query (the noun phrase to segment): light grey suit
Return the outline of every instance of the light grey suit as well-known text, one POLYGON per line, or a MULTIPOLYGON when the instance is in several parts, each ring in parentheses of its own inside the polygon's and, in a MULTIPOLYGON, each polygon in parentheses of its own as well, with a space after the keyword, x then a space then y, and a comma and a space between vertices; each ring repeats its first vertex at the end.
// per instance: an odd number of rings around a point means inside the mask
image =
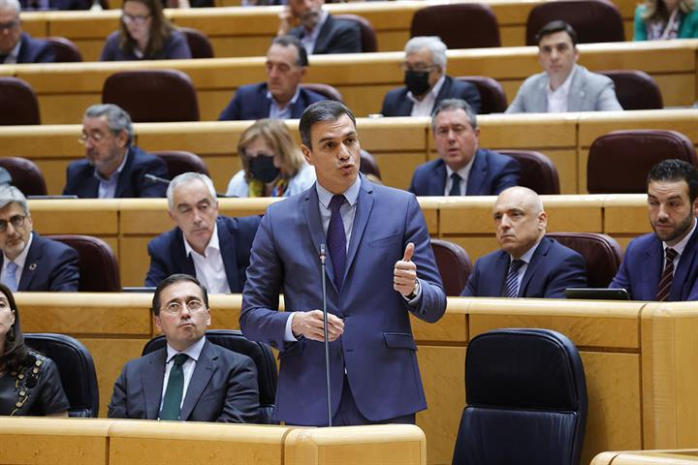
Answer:
MULTIPOLYGON (((611 79, 605 76, 590 72, 583 66, 575 65, 575 70, 568 97, 568 112, 589 111, 610 111, 623 110, 616 97, 614 85, 611 79)), ((548 78, 545 72, 528 77, 522 85, 515 99, 507 109, 505 113, 547 113, 547 98, 546 89, 548 85, 548 78)))

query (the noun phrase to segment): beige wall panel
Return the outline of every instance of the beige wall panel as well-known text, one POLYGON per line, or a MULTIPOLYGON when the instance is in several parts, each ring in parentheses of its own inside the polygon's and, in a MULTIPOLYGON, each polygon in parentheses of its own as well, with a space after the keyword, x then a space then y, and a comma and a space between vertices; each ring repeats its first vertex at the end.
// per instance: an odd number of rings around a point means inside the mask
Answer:
POLYGON ((462 234, 465 230, 470 234, 490 234, 494 232, 494 225, 492 217, 492 210, 496 197, 492 196, 479 196, 475 197, 464 197, 456 198, 442 197, 440 220, 440 231, 442 235, 457 234, 462 234))
MULTIPOLYGON (((37 96, 39 101, 41 120, 43 124, 73 124, 81 122, 86 109, 92 105, 101 103, 101 86, 100 90, 87 93, 63 94, 44 94, 37 92, 37 96)), ((30 84, 36 91, 37 86, 30 84)), ((79 137, 79 132, 75 138, 79 137)), ((76 140, 75 145, 78 145, 76 140)))
POLYGON ((691 95, 696 96, 696 78, 691 79, 684 75, 660 74, 652 74, 661 91, 664 105, 665 107, 680 106, 688 106, 686 100, 686 95, 691 95))
POLYGON ((268 35, 241 37, 242 36, 225 37, 210 37, 214 51, 214 57, 246 57, 261 56, 265 55, 268 48, 271 42, 273 34, 268 35))
POLYGON ((466 250, 473 265, 477 259, 485 255, 498 249, 499 245, 494 236, 494 232, 489 237, 472 237, 468 236, 462 237, 446 237, 445 239, 458 244, 466 250))
POLYGON ((136 287, 143 286, 149 266, 150 260, 147 250, 147 244, 153 237, 149 236, 147 237, 126 237, 121 239, 122 247, 119 259, 121 278, 121 283, 123 287, 136 287))
POLYGON ((465 313, 457 312, 451 312, 447 311, 441 319, 436 323, 429 323, 412 316, 410 318, 414 336, 419 344, 440 342, 465 344, 467 340, 468 329, 467 324, 467 317, 465 313))
POLYGON ((381 171, 382 182, 386 185, 401 189, 408 189, 414 172, 417 167, 425 162, 425 158, 423 153, 399 153, 395 154, 388 154, 376 155, 375 157, 381 171))
POLYGON ((42 172, 46 183, 47 191, 48 195, 61 195, 66 183, 66 172, 68 164, 74 160, 65 160, 44 159, 40 160, 33 160, 42 172))
POLYGON ((579 121, 579 143, 582 148, 588 149, 592 144, 594 140, 601 136, 617 130, 648 129, 662 129, 679 131, 688 137, 694 144, 698 144, 698 115, 695 110, 685 109, 674 109, 669 113, 665 113, 665 117, 659 119, 656 111, 641 111, 625 112, 622 118, 618 118, 616 113, 606 115, 601 113, 585 113, 579 121))
POLYGON ((49 25, 51 34, 53 35, 71 38, 96 38, 104 40, 109 33, 118 29, 119 25, 120 11, 115 10, 113 11, 105 11, 97 13, 86 11, 56 12, 51 13, 49 17, 50 21, 49 25))
POLYGON ((138 124, 134 126, 137 144, 149 150, 179 150, 190 151, 200 156, 228 154, 232 155, 237 154, 237 146, 240 136, 253 122, 193 123, 162 123, 138 124))
POLYGON ((578 189, 578 178, 586 175, 586 170, 580 172, 577 168, 577 154, 576 150, 562 150, 541 148, 536 150, 549 157, 557 169, 561 194, 571 195, 580 193, 578 189))
POLYGON ((566 149, 573 149, 576 145, 577 123, 575 119, 567 119, 552 115, 544 114, 528 115, 511 115, 504 117, 500 115, 484 115, 478 118, 478 123, 481 127, 480 146, 492 149, 511 149, 534 150, 547 148, 566 149))
POLYGON ((614 236, 619 235, 637 235, 652 231, 648 218, 647 199, 646 194, 635 194, 633 195, 609 195, 604 202, 604 233, 614 236))
POLYGON ((405 50, 404 49, 406 42, 410 39, 410 35, 408 31, 382 31, 378 33, 378 52, 397 51, 405 50))
POLYGON ((564 196, 569 202, 562 203, 554 202, 555 199, 551 196, 543 197, 545 208, 548 215, 548 225, 547 230, 550 232, 602 232, 603 225, 602 220, 601 201, 600 196, 596 198, 589 196, 564 196))
POLYGON ((73 40, 74 44, 76 45, 82 56, 83 62, 98 61, 105 44, 105 39, 98 38, 100 39, 79 39, 73 40))
POLYGON ((197 93, 197 97, 199 104, 200 117, 202 121, 216 121, 221 113, 232 99, 234 95, 234 89, 225 89, 221 90, 211 90, 203 92, 199 91, 197 93))
POLYGON ((89 200, 71 200, 66 202, 50 200, 30 200, 29 205, 34 222, 41 234, 83 234, 101 236, 115 236, 119 233, 118 216, 118 200, 106 200, 100 203, 89 200))
POLYGON ((526 29, 524 24, 523 26, 500 28, 500 38, 502 47, 509 47, 520 46, 525 45, 525 35, 526 29))

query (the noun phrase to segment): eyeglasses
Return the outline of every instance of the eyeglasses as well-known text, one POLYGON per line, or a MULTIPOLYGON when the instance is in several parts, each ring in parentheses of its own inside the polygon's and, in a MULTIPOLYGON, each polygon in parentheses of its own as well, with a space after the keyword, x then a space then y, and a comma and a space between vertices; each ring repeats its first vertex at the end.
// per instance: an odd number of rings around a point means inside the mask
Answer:
POLYGON ((206 308, 203 302, 197 299, 193 299, 183 304, 179 302, 171 302, 165 307, 161 311, 169 315, 177 315, 181 313, 185 307, 190 313, 197 313, 202 311, 206 309, 206 308))
POLYGON ((14 228, 18 228, 23 226, 24 222, 28 215, 17 215, 13 216, 9 218, 9 222, 8 220, 0 219, 0 233, 6 232, 8 227, 8 222, 11 223, 14 228))
POLYGON ((16 29, 19 25, 19 21, 13 21, 5 23, 0 23, 0 31, 12 30, 16 29))
POLYGON ((81 144, 85 144, 88 140, 92 140, 93 142, 98 143, 102 141, 106 136, 104 133, 98 132, 93 132, 89 134, 85 133, 84 133, 79 136, 78 141, 81 144))
POLYGON ((152 16, 150 15, 131 15, 126 13, 122 13, 122 20, 127 24, 133 24, 142 25, 152 16))
POLYGON ((403 72, 411 71, 422 72, 431 72, 439 67, 436 65, 426 65, 421 63, 413 64, 406 62, 402 62, 399 66, 403 72))

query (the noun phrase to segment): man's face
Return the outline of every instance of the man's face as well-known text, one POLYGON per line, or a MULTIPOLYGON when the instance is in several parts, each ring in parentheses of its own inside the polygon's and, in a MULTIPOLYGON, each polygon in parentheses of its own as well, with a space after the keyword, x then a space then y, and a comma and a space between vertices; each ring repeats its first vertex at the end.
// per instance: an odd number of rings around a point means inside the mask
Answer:
POLYGON ((28 243, 31 232, 33 228, 33 224, 30 216, 26 215, 20 205, 13 202, 0 209, 0 223, 6 225, 6 230, 0 233, 0 247, 8 258, 13 260, 24 250, 28 243), (18 227, 12 223, 22 223, 18 227))
POLYGON ((437 115, 434 128, 434 134, 436 147, 439 155, 452 170, 456 171, 466 166, 473 158, 478 148, 479 128, 473 129, 469 121, 466 112, 460 109, 442 111, 437 115))
POLYGON ((9 54, 19 41, 22 32, 20 18, 18 14, 8 7, 9 8, 0 8, 0 51, 4 54, 9 54))
POLYGON ((694 205, 690 202, 688 185, 685 180, 679 181, 654 181, 649 183, 648 190, 648 198, 649 218, 653 229, 657 237, 671 246, 675 245, 682 240, 692 227, 694 218, 694 205))
POLYGON ((285 46, 278 44, 273 44, 267 52, 266 70, 267 76, 267 84, 270 92, 278 102, 285 103, 291 100, 295 93, 306 71, 305 67, 297 65, 298 55, 298 50, 293 46, 285 46))
POLYGON ((547 214, 543 211, 537 211, 537 196, 530 191, 517 188, 510 188, 501 193, 495 203, 493 214, 496 230, 496 237, 502 249, 517 259, 529 250, 545 232, 547 224, 547 214))
POLYGON ((428 48, 424 47, 412 53, 406 55, 403 67, 406 71, 409 70, 421 72, 425 71, 429 72, 429 77, 430 91, 444 73, 444 70, 434 64, 432 53, 428 48))
POLYGON ((186 240, 195 251, 202 254, 212 237, 218 213, 218 206, 203 182, 199 179, 180 185, 173 192, 173 208, 169 213, 170 217, 182 231, 186 240))
POLYGON ((314 166, 318 181, 324 188, 335 194, 341 194, 356 181, 360 165, 360 146, 356 129, 351 119, 347 115, 343 115, 335 121, 326 121, 317 123, 311 127, 311 137, 312 149, 301 144, 301 148, 304 155, 309 164, 314 166))
POLYGON ((179 281, 163 289, 160 294, 161 307, 159 316, 155 316, 154 319, 157 329, 165 335, 168 343, 176 350, 181 352, 198 341, 204 336, 206 329, 210 324, 210 311, 205 305, 201 289, 195 283, 188 281, 179 281))
POLYGON ((308 30, 312 30, 316 26, 320 19, 321 11, 324 0, 289 0, 288 2, 292 15, 297 18, 301 26, 308 30))
POLYGON ((557 81, 561 83, 568 77, 577 61, 579 54, 568 33, 564 31, 560 31, 541 38, 539 45, 539 63, 547 74, 549 79, 557 81))
POLYGON ((115 136, 109 129, 106 116, 94 118, 85 118, 83 121, 83 127, 82 138, 84 142, 86 156, 90 164, 94 166, 100 173, 106 176, 110 176, 119 166, 122 162, 126 152, 126 147, 128 136, 125 129, 115 136))

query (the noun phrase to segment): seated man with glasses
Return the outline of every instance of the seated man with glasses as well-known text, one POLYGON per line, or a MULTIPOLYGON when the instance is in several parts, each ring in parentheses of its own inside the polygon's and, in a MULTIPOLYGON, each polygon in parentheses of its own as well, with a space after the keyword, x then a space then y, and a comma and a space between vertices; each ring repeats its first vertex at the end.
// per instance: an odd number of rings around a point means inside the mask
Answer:
POLYGON ((33 230, 33 224, 25 196, 16 187, 3 185, 0 189, 0 248, 2 252, 0 259, 0 281, 14 291, 29 291, 74 292, 78 291, 79 272, 77 251, 64 244, 42 237, 33 230))
POLYGON ((0 0, 0 64, 33 63, 40 63, 55 62, 56 58, 54 50, 49 42, 42 40, 32 39, 30 35, 22 31, 20 15, 21 6, 18 0, 0 0))
POLYGON ((174 274, 162 281, 154 293, 152 307, 156 327, 165 335, 167 346, 127 363, 115 384, 108 412, 108 418, 155 419, 162 420, 248 423, 255 422, 259 405, 259 397, 256 366, 250 358, 214 344, 206 339, 205 332, 211 321, 207 291, 194 277, 184 274, 174 274))
POLYGON ((85 148, 86 158, 70 163, 67 169, 67 182, 63 191, 63 195, 75 195, 81 198, 138 198, 165 197, 167 187, 167 183, 156 179, 169 177, 166 164, 161 158, 151 155, 132 145, 134 137, 134 133, 130 117, 126 111, 113 104, 92 105, 84 114, 82 135, 78 138, 85 148))
POLYGON ((451 78, 445 74, 447 59, 446 55, 447 47, 437 36, 424 36, 411 38, 405 46, 406 59, 401 65, 404 75, 405 87, 389 90, 384 99, 381 114, 386 117, 409 116, 431 116, 434 108, 444 99, 458 98, 466 101, 477 114, 480 110, 480 94, 476 87, 471 83, 451 78))

